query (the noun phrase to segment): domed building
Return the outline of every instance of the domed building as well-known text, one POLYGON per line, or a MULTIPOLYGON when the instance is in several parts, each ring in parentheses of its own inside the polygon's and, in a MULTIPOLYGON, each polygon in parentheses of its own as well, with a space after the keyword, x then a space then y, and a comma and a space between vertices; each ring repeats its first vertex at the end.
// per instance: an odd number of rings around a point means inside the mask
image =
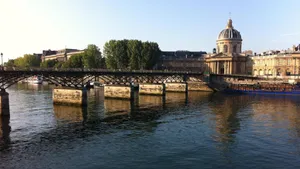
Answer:
POLYGON ((241 55, 242 47, 242 37, 239 31, 235 29, 234 29, 231 18, 229 20, 226 27, 226 28, 222 30, 219 34, 216 45, 217 45, 217 47, 214 54, 210 55, 207 55, 205 60, 207 65, 208 70, 210 73, 217 74, 246 74, 246 63, 247 59, 246 55, 242 54, 241 55))

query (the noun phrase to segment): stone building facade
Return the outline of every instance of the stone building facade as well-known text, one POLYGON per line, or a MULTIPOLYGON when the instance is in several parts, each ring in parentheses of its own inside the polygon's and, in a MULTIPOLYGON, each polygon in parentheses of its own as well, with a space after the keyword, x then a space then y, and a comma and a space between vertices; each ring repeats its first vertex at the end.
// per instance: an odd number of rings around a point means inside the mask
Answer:
POLYGON ((206 71, 213 74, 247 74, 246 63, 248 58, 246 54, 242 54, 242 38, 240 32, 235 29, 234 28, 231 19, 230 18, 225 29, 221 31, 218 37, 217 42, 217 46, 216 53, 211 54, 205 56, 206 71))
POLYGON ((183 71, 198 71, 205 70, 204 57, 203 57, 206 53, 207 52, 199 51, 162 51, 161 58, 158 69, 166 70, 183 71))
POLYGON ((300 73, 300 51, 293 51, 289 53, 283 53, 259 56, 255 56, 249 57, 248 64, 248 68, 247 68, 249 72, 252 71, 252 75, 257 76, 298 76, 300 73))
POLYGON ((67 49, 57 50, 43 50, 42 58, 42 62, 49 60, 53 60, 64 61, 68 60, 72 55, 81 53, 85 52, 83 50, 73 49, 69 49, 65 48, 67 49))

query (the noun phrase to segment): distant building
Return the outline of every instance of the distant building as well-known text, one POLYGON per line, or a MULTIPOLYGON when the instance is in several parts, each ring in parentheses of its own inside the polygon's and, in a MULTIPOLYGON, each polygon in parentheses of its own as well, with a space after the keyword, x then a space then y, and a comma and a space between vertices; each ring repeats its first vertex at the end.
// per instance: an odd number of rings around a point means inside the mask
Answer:
POLYGON ((34 56, 39 60, 43 59, 42 58, 42 54, 33 53, 34 56))
POLYGON ((247 56, 252 56, 253 55, 253 51, 251 50, 246 50, 241 53, 244 54, 247 56))
POLYGON ((208 53, 201 51, 182 51, 178 50, 180 51, 162 51, 161 56, 159 67, 159 69, 168 70, 188 71, 202 71, 200 70, 203 65, 203 56, 208 53))
POLYGON ((248 72, 252 71, 252 75, 257 76, 286 76, 299 75, 300 73, 300 51, 289 51, 291 52, 281 53, 274 53, 266 54, 258 56, 253 56, 249 58, 247 63, 248 67, 248 72))
POLYGON ((53 60, 64 61, 68 60, 72 55, 81 53, 85 52, 83 50, 73 49, 68 49, 56 50, 52 50, 48 49, 50 50, 43 50, 42 58, 42 62, 49 60, 53 60))

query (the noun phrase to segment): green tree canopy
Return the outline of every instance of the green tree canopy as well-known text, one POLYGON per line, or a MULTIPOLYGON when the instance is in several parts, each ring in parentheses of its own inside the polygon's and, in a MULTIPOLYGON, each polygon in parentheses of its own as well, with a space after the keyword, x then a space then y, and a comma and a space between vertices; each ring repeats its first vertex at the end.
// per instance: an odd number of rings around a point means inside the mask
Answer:
POLYGON ((38 67, 40 66, 40 62, 41 62, 39 58, 34 55, 28 54, 26 54, 22 57, 18 57, 20 58, 15 59, 14 64, 15 62, 15 66, 20 67, 38 67))
POLYGON ((55 65, 56 64, 59 62, 56 60, 47 60, 45 61, 40 63, 40 67, 43 68, 53 68, 55 65))
POLYGON ((91 44, 87 46, 88 47, 84 50, 83 57, 83 63, 85 68, 102 68, 104 64, 101 62, 103 62, 101 52, 99 48, 96 45, 92 44, 91 44))
POLYGON ((107 68, 112 69, 127 69, 127 68, 132 70, 145 69, 153 69, 154 65, 156 65, 159 60, 159 59, 161 52, 157 43, 151 42, 142 42, 138 40, 111 40, 107 42, 106 42, 104 46, 104 50, 103 52, 106 62, 106 64, 107 68))

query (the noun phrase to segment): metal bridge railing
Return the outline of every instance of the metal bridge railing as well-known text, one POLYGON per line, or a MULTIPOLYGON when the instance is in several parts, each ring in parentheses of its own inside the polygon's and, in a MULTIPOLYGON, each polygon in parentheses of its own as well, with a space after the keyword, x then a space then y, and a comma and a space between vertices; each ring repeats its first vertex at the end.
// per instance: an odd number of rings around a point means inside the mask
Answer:
POLYGON ((48 71, 57 72, 105 72, 116 72, 135 73, 176 73, 187 73, 185 74, 192 73, 197 73, 201 74, 204 72, 198 71, 200 72, 192 71, 179 71, 161 70, 136 70, 118 69, 96 69, 78 68, 37 68, 31 67, 27 68, 9 67, 3 67, 5 68, 1 68, 0 71, 35 71, 46 72, 44 71, 50 72, 48 71))

